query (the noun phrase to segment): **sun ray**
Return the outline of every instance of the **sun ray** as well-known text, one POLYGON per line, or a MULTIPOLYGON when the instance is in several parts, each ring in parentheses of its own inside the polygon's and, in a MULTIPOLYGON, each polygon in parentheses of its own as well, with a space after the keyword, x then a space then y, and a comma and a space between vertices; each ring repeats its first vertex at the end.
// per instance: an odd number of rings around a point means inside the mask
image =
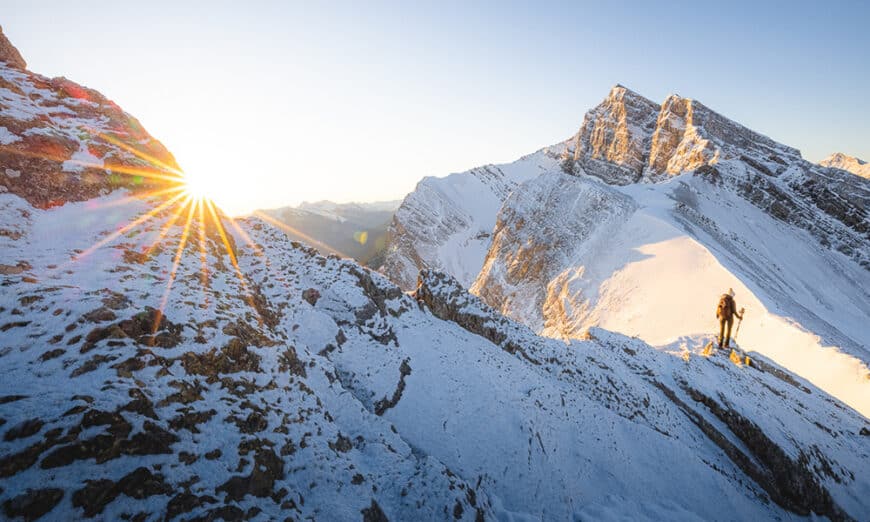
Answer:
POLYGON ((236 232, 241 235, 245 242, 249 244, 255 252, 258 257, 265 256, 265 254, 260 246, 256 244, 247 232, 231 217, 227 215, 227 220, 236 232))
POLYGON ((269 257, 265 252, 250 236, 232 217, 228 217, 229 222, 233 227, 254 250, 256 255, 262 258, 266 268, 279 283, 289 292, 293 290, 282 273, 274 267, 269 257))
POLYGON ((207 252, 206 247, 206 225, 204 213, 205 202, 202 198, 197 201, 197 207, 199 231, 199 249, 201 264, 200 280, 202 292, 203 305, 207 307, 209 302, 208 297, 208 287, 209 283, 208 272, 207 252))
POLYGON ((238 262, 220 218, 215 210, 213 203, 209 200, 205 200, 206 205, 209 212, 216 225, 216 228, 226 249, 241 285, 248 299, 248 303, 254 311, 258 318, 258 322, 262 324, 263 320, 254 304, 254 300, 239 266, 238 262))
POLYGON ((166 208, 185 195, 183 192, 176 195, 144 214, 138 218, 117 230, 108 236, 99 241, 92 246, 74 257, 76 262, 86 257, 98 249, 121 236, 137 226, 151 219, 166 208))
POLYGON ((155 170, 121 164, 105 163, 96 163, 72 159, 54 155, 30 151, 21 150, 13 147, 0 145, 0 152, 4 152, 30 158, 47 160, 59 163, 68 163, 84 167, 107 171, 118 174, 123 174, 133 176, 139 176, 145 178, 183 184, 184 181, 183 174, 175 169, 169 170, 155 170))
POLYGON ((148 258, 153 251, 167 234, 171 228, 179 219, 185 208, 185 204, 180 204, 169 218, 164 224, 158 236, 143 253, 143 257, 148 258))
POLYGON ((180 170, 154 157, 127 144, 108 134, 101 132, 96 129, 91 128, 90 131, 96 134, 102 139, 127 151, 143 160, 147 161, 153 164, 161 167, 165 170, 176 174, 181 177, 183 174, 180 170))
POLYGON ((159 307, 156 314, 152 331, 152 335, 156 333, 162 320, 165 308, 168 302, 169 296, 179 268, 181 260, 187 241, 195 209, 195 205, 189 196, 185 201, 182 208, 189 208, 185 224, 179 241, 179 245, 174 258, 167 282, 166 288, 159 307))
POLYGON ((141 200, 155 198, 184 190, 184 186, 180 185, 141 193, 135 193, 113 201, 102 202, 94 201, 93 205, 89 208, 96 209, 101 209, 121 206, 141 200))
POLYGON ((342 257, 351 257, 330 246, 323 243, 287 224, 283 223, 261 211, 258 210, 253 212, 254 215, 262 219, 272 225, 286 232, 289 232, 303 238, 303 240, 311 244, 324 252, 333 252, 342 257))

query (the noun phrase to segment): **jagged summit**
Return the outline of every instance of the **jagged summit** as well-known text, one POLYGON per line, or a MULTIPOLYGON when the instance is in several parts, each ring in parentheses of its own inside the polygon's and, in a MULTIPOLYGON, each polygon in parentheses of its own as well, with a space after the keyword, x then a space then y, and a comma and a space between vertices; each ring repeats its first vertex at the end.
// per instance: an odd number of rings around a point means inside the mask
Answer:
POLYGON ((850 172, 864 178, 870 178, 870 166, 867 162, 856 157, 844 154, 845 153, 837 152, 819 162, 819 165, 827 167, 836 168, 850 172))
POLYGON ((641 175, 645 165, 651 137, 656 125, 656 116, 660 108, 656 103, 617 83, 611 90, 605 100, 586 114, 580 129, 574 137, 568 140, 564 155, 591 173, 620 184, 627 184, 637 181, 641 175))
POLYGON ((26 69, 27 65, 17 48, 13 45, 3 32, 2 27, 0 27, 0 62, 5 62, 8 66, 19 69, 26 69))
POLYGON ((750 156, 771 170, 777 170, 777 164, 800 159, 800 152, 749 129, 721 115, 696 100, 675 94, 669 95, 662 104, 658 104, 617 83, 603 101, 587 113, 577 134, 566 142, 563 159, 575 161, 570 170, 579 168, 612 184, 624 185, 641 181, 658 181, 681 172, 694 170, 704 165, 712 165, 723 159, 750 156))

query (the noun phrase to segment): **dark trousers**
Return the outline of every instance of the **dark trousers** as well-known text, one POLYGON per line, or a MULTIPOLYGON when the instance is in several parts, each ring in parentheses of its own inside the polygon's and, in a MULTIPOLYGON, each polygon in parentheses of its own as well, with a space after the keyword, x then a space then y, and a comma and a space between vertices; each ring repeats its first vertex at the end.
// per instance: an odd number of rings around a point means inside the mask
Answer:
POLYGON ((721 349, 723 346, 723 337, 724 339, 724 346, 729 348, 730 344, 731 332, 733 324, 733 318, 729 319, 722 318, 720 321, 720 332, 718 340, 718 344, 721 349))

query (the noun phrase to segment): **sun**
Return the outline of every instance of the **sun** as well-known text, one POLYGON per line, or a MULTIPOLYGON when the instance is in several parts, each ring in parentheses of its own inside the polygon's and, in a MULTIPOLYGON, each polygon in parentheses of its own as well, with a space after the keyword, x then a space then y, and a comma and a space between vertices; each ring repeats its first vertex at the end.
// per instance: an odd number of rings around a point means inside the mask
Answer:
POLYGON ((183 176, 184 193, 196 201, 211 199, 211 188, 207 180, 203 176, 185 172, 183 176))

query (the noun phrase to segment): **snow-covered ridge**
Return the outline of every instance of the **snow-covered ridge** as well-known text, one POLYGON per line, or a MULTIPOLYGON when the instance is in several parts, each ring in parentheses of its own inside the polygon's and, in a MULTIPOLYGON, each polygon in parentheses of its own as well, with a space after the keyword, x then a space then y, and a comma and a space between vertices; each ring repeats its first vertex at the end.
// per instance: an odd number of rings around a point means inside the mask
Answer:
POLYGON ((511 184, 495 183, 480 177, 481 168, 443 178, 425 178, 404 200, 391 225, 385 273, 404 288, 412 288, 417 270, 434 267, 449 272, 469 287, 482 266, 495 222, 493 211, 518 184, 544 172, 560 171, 595 176, 612 185, 661 182, 683 172, 714 168, 719 162, 732 161, 745 165, 748 173, 732 187, 762 209, 812 233, 820 243, 840 251, 870 269, 870 255, 861 246, 867 240, 870 223, 866 209, 870 204, 868 184, 839 172, 826 170, 802 159, 799 151, 740 125, 692 99, 671 95, 660 105, 618 84, 599 105, 586 113, 579 131, 572 137, 512 163, 495 167, 501 171, 520 173, 511 184))
MULTIPOLYGON (((0 474, 5 479, 0 499, 5 516, 118 519, 142 513, 147 518, 297 518, 388 520, 452 518, 462 520, 599 518, 604 517, 702 518, 789 519, 814 512, 832 519, 866 518, 870 486, 866 420, 816 388, 753 353, 751 366, 736 366, 721 354, 706 359, 676 344, 661 352, 638 340, 596 329, 587 340, 566 342, 541 337, 493 311, 447 276, 426 272, 414 297, 352 261, 321 256, 258 219, 239 220, 240 232, 229 226, 243 282, 237 276, 215 230, 205 229, 205 261, 196 250, 184 250, 162 318, 152 329, 184 227, 177 222, 161 235, 172 208, 78 260, 73 258, 116 227, 154 208, 159 200, 119 206, 125 194, 40 211, 9 194, 0 196, 1 226, 17 225, 20 236, 0 235, 2 275, 0 381, 0 474), (134 255, 157 239, 150 255, 134 255), (202 285, 201 267, 208 267, 207 283, 202 285)), ((188 232, 199 238, 198 222, 188 232)))

